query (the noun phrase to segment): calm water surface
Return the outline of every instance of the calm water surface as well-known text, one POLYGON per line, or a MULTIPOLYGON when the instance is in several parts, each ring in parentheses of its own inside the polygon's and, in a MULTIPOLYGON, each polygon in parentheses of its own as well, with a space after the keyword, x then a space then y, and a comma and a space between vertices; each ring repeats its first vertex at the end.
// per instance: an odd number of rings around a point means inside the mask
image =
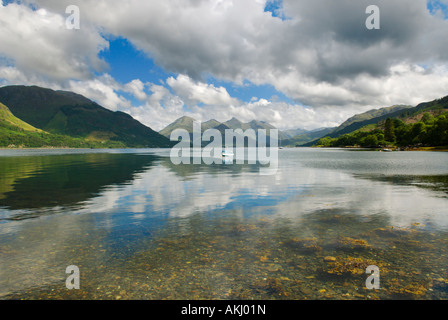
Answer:
POLYGON ((168 150, 0 150, 0 299, 401 299, 448 299, 448 152, 396 152, 388 153, 330 149, 279 149, 279 167, 276 175, 260 175, 258 165, 172 165, 168 150), (79 266, 81 290, 67 290, 65 268, 70 265, 79 266), (379 266, 381 290, 368 290, 365 286, 368 265, 379 266))

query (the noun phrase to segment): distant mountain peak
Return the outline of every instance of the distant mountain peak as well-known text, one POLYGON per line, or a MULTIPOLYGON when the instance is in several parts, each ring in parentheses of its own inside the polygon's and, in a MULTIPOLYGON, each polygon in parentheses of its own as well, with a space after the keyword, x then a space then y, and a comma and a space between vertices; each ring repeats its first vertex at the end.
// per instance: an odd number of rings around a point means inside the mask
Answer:
MULTIPOLYGON (((233 116, 231 119, 225 122, 220 122, 215 119, 211 119, 207 121, 202 123, 202 131, 206 131, 208 129, 217 129, 221 131, 225 129, 234 129, 232 130, 241 129, 243 130, 252 129, 256 130, 261 129, 265 129, 270 130, 276 128, 265 121, 255 120, 245 123, 233 116)), ((169 137, 175 129, 184 129, 191 133, 194 119, 188 116, 184 116, 179 118, 160 131, 158 132, 166 137, 169 137)))
POLYGON ((178 120, 185 120, 183 119, 190 120, 196 120, 194 118, 187 116, 183 116, 177 119, 178 120))
POLYGON ((248 123, 260 123, 265 124, 268 122, 261 120, 253 120, 248 123))
POLYGON ((192 122, 197 121, 193 118, 188 116, 183 116, 181 117, 176 120, 175 119, 175 123, 194 123, 192 122))
POLYGON ((211 119, 205 122, 203 123, 218 123, 220 122, 215 119, 211 119))
POLYGON ((233 117, 229 120, 225 122, 232 123, 244 123, 235 117, 233 117))

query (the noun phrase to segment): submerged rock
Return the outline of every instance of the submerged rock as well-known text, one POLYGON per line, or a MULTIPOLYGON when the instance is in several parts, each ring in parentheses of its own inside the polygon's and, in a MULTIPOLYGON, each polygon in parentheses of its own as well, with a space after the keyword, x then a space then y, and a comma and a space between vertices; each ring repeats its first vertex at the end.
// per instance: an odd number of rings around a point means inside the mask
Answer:
POLYGON ((318 252, 322 250, 322 247, 318 245, 317 240, 314 238, 292 238, 290 241, 286 242, 287 245, 293 248, 297 249, 301 252, 306 253, 311 253, 318 252))
POLYGON ((336 262, 337 258, 336 260, 336 257, 330 256, 326 256, 325 258, 324 256, 324 261, 329 262, 336 262))
POLYGON ((356 239, 348 237, 340 237, 338 240, 338 245, 343 248, 354 249, 364 249, 369 248, 371 247, 366 240, 360 239, 356 239))
POLYGON ((335 259, 325 260, 327 263, 327 267, 326 272, 330 274, 341 275, 347 274, 358 275, 365 274, 366 270, 368 266, 373 265, 378 266, 381 270, 382 273, 388 271, 384 268, 386 264, 380 261, 374 261, 369 259, 350 257, 344 257, 339 259, 335 259))

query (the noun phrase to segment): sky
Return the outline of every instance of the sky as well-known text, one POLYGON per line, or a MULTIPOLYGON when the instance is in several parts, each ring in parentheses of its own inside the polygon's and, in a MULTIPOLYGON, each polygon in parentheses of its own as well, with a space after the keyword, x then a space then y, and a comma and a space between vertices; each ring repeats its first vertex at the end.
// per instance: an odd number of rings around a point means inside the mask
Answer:
POLYGON ((338 125, 354 114, 399 104, 412 105, 448 96, 448 0, 146 0, 38 0, 2 1, 0 6, 0 85, 34 85, 79 93, 114 111, 119 110, 128 113, 146 125, 158 131, 181 116, 190 116, 200 121, 212 120, 225 121, 233 117, 247 122, 255 119, 265 121, 281 129, 300 128, 313 129, 338 125), (369 30, 365 24, 370 15, 365 9, 374 4, 380 9, 380 29, 369 30), (73 12, 65 12, 70 4, 79 7, 80 29, 67 28, 67 20, 73 12))

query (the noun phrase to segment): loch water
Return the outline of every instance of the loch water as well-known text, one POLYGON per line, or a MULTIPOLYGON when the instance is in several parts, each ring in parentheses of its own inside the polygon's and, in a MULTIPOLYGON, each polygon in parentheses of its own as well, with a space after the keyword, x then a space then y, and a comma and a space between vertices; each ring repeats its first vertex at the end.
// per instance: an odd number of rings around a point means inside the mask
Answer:
POLYGON ((0 150, 0 299, 285 299, 289 300, 304 299, 448 299, 448 152, 384 152, 343 149, 296 148, 279 150, 278 170, 274 174, 262 175, 258 164, 173 164, 168 149, 88 150, 0 150), (80 270, 80 290, 68 290, 66 267, 75 265, 80 270), (378 266, 380 289, 368 289, 366 268, 371 265, 378 266))

